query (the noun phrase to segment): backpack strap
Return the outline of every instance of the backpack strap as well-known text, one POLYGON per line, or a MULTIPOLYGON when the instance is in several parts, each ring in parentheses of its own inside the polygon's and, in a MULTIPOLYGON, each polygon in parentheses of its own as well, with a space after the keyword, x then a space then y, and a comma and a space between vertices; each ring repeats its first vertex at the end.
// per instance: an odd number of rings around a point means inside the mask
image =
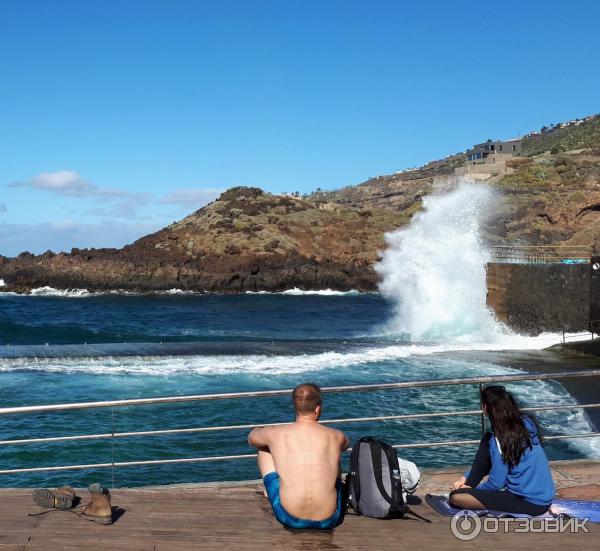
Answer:
POLYGON ((372 461, 374 478, 375 478, 376 484, 382 496, 388 503, 392 504, 392 496, 389 495, 383 484, 382 465, 381 452, 384 451, 382 443, 376 440, 373 440, 369 442, 372 461))
POLYGON ((390 477, 391 475, 392 494, 390 503, 393 510, 397 512, 404 512, 406 508, 404 501, 402 483, 398 458, 396 450, 392 447, 382 442, 382 447, 386 455, 391 470, 390 477))
POLYGON ((428 523, 429 523, 433 522, 430 519, 426 518, 415 512, 407 506, 405 506, 404 509, 405 513, 411 514, 419 519, 428 523))
MULTIPOLYGON (((355 443, 352 449, 350 457, 349 470, 350 471, 348 475, 350 484, 354 495, 354 499, 356 503, 355 508, 358 508, 358 504, 360 499, 360 493, 361 489, 360 487, 359 464, 359 452, 361 443, 366 439, 362 438, 357 442, 355 443)), ((349 491, 350 493, 350 486, 349 491)))

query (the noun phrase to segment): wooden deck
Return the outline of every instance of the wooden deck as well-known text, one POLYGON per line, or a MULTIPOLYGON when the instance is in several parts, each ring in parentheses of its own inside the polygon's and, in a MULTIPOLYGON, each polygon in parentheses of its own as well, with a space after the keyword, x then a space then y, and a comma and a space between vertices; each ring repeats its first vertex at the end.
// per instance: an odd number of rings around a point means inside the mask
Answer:
MULTIPOLYGON (((116 523, 110 526, 103 526, 82 519, 70 513, 59 511, 32 517, 27 514, 43 511, 32 502, 30 490, 21 489, 0 490, 0 551, 74 550, 131 551, 145 550, 178 551, 197 549, 241 550, 248 551, 264 549, 299 550, 380 550, 411 549, 445 551, 458 548, 496 550, 521 549, 532 550, 543 549, 600 550, 600 524, 588 524, 591 533, 565 534, 540 533, 532 534, 481 534, 471 542, 460 542, 451 534, 449 518, 440 517, 424 503, 412 507, 414 511, 431 520, 430 524, 415 518, 384 521, 348 515, 343 525, 332 532, 290 532, 282 528, 272 516, 268 502, 262 495, 262 487, 256 483, 245 483, 113 490, 113 506, 118 508, 116 523)), ((562 495, 600 499, 600 461, 575 461, 553 463, 555 479, 562 495)), ((447 492, 449 484, 459 476, 459 469, 425 471, 419 494, 447 492)), ((79 491, 84 500, 87 492, 79 491)))

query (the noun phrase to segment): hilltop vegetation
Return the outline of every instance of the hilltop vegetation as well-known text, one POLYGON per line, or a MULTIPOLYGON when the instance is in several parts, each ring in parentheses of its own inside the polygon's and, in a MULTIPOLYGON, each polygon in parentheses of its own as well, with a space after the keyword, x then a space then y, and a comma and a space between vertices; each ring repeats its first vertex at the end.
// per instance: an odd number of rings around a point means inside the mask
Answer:
POLYGON ((493 182, 501 191, 504 197, 504 206, 496 222, 495 229, 496 236, 505 241, 528 244, 592 245, 600 236, 600 160, 600 148, 568 154, 548 155, 518 160, 514 164, 515 171, 493 182))
POLYGON ((577 125, 549 128, 539 134, 526 136, 523 140, 522 145, 523 155, 530 156, 540 155, 547 151, 553 154, 557 154, 567 151, 588 148, 600 147, 600 115, 597 115, 591 119, 584 121, 577 125))

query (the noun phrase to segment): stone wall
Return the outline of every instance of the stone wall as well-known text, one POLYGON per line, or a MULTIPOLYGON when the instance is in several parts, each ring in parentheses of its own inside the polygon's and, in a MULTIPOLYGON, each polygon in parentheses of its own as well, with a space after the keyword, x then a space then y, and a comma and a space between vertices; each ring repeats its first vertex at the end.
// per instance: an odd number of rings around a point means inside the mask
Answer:
POLYGON ((588 331, 591 312, 591 276, 592 270, 590 264, 575 265, 557 264, 524 264, 490 263, 487 267, 487 285, 488 289, 487 302, 501 321, 520 333, 537 334, 547 331, 588 331))
POLYGON ((454 174, 463 176, 468 175, 498 175, 505 174, 507 171, 506 162, 499 162, 494 164, 490 163, 466 164, 465 166, 456 168, 454 174))

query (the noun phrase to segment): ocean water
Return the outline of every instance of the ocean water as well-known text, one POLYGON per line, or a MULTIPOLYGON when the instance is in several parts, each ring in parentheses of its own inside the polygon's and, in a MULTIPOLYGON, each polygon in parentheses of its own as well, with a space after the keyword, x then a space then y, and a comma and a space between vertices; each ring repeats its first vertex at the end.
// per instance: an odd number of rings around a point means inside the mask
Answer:
MULTIPOLYGON (((544 348, 559 341, 557 334, 533 338, 515 335, 496 321, 485 305, 485 265, 488 251, 479 236, 488 210, 497 199, 483 188, 467 184, 425 200, 425 209, 409 227, 388 235, 388 247, 378 266, 382 279, 381 293, 305 292, 295 289, 279 294, 213 295, 173 290, 151 295, 119 293, 92 294, 84 290, 59 291, 44 287, 24 296, 0 291, 0 407, 56 403, 291 388, 300 382, 312 381, 327 386, 517 373, 529 370, 577 369, 589 366, 585 360, 566 361, 544 348)), ((0 440, 291 421, 293 414, 289 397, 168 404, 0 416, 0 440)), ((242 454, 250 452, 245 429, 215 432, 22 445, 0 445, 0 469, 242 454)), ((0 486, 83 485, 96 481, 116 487, 258 478, 254 460, 6 475, 0 473, 0 486)), ((325 395, 323 419, 336 419, 478 408, 478 389, 473 385, 325 395)), ((444 418, 337 425, 353 440, 371 434, 394 444, 479 438, 481 429, 478 415, 444 418)), ((556 381, 507 384, 525 406, 575 403, 575 399, 556 381)), ((466 464, 475 452, 472 446, 405 449, 401 455, 423 467, 466 464)), ((590 421, 581 410, 544 413, 538 417, 547 435, 591 431, 590 421)), ((553 459, 599 457, 600 442, 589 439, 547 443, 547 454, 553 459)))
MULTIPOLYGON (((0 404, 10 406, 237 391, 290 388, 305 380, 325 386, 495 374, 519 371, 519 357, 534 353, 536 363, 557 362, 552 352, 525 352, 547 346, 556 336, 527 339, 515 336, 512 343, 476 343, 402 340, 379 331, 394 314, 394 305, 378 294, 330 296, 310 295, 181 295, 56 297, 0 296, 0 344, 3 355, 39 354, 35 357, 0 358, 0 404), (63 344, 84 343, 91 349, 94 343, 111 343, 111 355, 73 356, 73 350, 86 354, 86 346, 68 347, 71 356, 62 356, 63 344), (135 355, 135 350, 145 351, 140 342, 163 342, 161 355, 135 355), (185 354, 169 352, 183 342, 194 343, 185 354), (40 357, 39 343, 43 352, 57 357, 40 357), (514 352, 499 354, 507 345, 514 352), (120 349, 133 356, 119 356, 120 349)), ((288 397, 89 410, 0 417, 1 440, 38 437, 287 421, 293 418, 288 397)), ((111 440, 0 446, 1 469, 54 465, 204 456, 249 453, 245 429, 224 432, 117 439, 113 446, 111 440)), ((255 462, 245 460, 233 462, 121 468, 112 473, 110 469, 37 474, 0 475, 1 486, 24 486, 65 483, 86 484, 94 480, 124 486, 257 478, 255 462)), ((477 388, 468 386, 325 395, 324 419, 477 408, 477 388)), ((429 420, 339 425, 353 439, 370 433, 395 444, 477 437, 481 426, 478 416, 429 420)), ((574 402, 564 387, 553 382, 529 382, 510 385, 526 405, 574 402)), ((473 451, 469 445, 450 448, 408 449, 402 455, 424 467, 466 463, 473 451)), ((579 412, 541 415, 547 434, 591 430, 585 416, 579 412)), ((597 452, 592 441, 548 443, 549 455, 554 458, 586 457, 597 452)))

